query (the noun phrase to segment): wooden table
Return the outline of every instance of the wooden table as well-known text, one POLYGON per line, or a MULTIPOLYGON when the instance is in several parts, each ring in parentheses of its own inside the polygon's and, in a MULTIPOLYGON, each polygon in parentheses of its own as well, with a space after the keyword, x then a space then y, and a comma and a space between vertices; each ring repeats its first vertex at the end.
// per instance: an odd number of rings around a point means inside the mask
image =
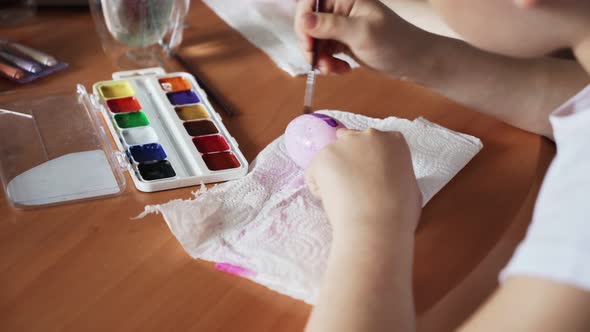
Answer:
MULTIPOLYGON (((147 204, 162 203, 174 198, 189 198, 194 187, 149 194, 138 192, 127 177, 128 184, 124 193, 117 197, 30 211, 13 210, 3 193, 0 197, 0 331, 301 331, 311 308, 306 304, 271 291, 250 281, 216 271, 210 263, 194 260, 187 255, 159 216, 149 216, 141 221, 130 221, 147 204)), ((417 237, 414 284, 420 331, 444 331, 453 328, 474 311, 497 285, 497 274, 506 262, 526 229, 542 177, 554 153, 553 145, 540 137, 526 133, 476 113, 418 86, 389 79, 361 68, 348 75, 319 78, 315 100, 319 108, 340 109, 376 117, 393 115, 410 119, 421 116, 454 130, 480 137, 486 147, 425 207, 417 237)), ((301 112, 304 78, 292 78, 275 66, 269 58, 246 41, 200 2, 194 2, 188 19, 189 24, 181 53, 200 68, 204 77, 220 90, 239 112, 238 116, 224 120, 250 162, 268 143, 282 133, 287 123, 301 112)), ((0 82, 0 91, 36 87, 47 90, 58 87, 72 91, 77 82, 89 87, 93 82, 106 79, 117 69, 103 53, 89 13, 83 10, 55 10, 42 12, 31 25, 0 30, 1 35, 38 47, 70 63, 69 70, 26 86, 0 82)))

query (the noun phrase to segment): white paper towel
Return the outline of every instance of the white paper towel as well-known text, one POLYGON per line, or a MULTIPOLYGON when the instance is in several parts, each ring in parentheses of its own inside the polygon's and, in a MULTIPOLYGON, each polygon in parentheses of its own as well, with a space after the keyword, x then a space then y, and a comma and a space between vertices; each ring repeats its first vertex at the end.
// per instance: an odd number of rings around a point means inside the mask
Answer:
MULTIPOLYGON (((253 44, 264 52, 281 68, 293 76, 304 74, 308 72, 310 66, 305 59, 304 54, 298 43, 296 35, 293 28, 295 7, 296 2, 292 0, 204 0, 205 4, 211 8, 216 14, 253 44)), ((341 53, 338 57, 348 62, 353 67, 358 67, 357 63, 351 58, 341 53)))
MULTIPOLYGON (((282 135, 265 148, 251 165, 249 173, 243 178, 218 185, 208 190, 203 187, 193 200, 174 200, 166 204, 147 206, 144 214, 156 212, 162 213, 171 230, 192 257, 217 262, 219 269, 246 277, 279 292, 313 304, 319 291, 321 277, 325 269, 331 241, 331 228, 320 202, 312 196, 304 184, 304 173, 286 154, 282 135)), ((339 111, 322 111, 338 119, 349 128, 362 130, 371 127, 384 131, 400 131, 408 142, 411 151, 414 169, 425 204, 478 153, 482 146, 481 141, 475 137, 455 132, 439 126, 421 118, 412 121, 392 117, 381 120, 339 111)))

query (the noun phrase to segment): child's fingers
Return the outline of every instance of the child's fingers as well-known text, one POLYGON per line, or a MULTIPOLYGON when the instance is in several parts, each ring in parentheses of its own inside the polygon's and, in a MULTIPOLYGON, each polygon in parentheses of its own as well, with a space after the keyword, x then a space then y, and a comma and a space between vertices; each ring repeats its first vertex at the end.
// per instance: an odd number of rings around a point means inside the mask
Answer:
POLYGON ((295 15, 295 19, 294 26, 297 37, 300 43, 302 48, 306 51, 311 50, 311 38, 305 31, 303 18, 305 13, 310 13, 314 11, 315 0, 299 0, 296 7, 295 15))
POLYGON ((334 14, 307 12, 303 14, 302 19, 303 28, 305 33, 314 38, 321 39, 329 39, 336 40, 348 45, 357 34, 358 30, 357 29, 358 22, 354 18, 336 15, 334 14))
POLYGON ((322 74, 343 74, 349 72, 351 69, 350 65, 345 61, 335 58, 331 56, 321 56, 318 60, 318 66, 322 74))
POLYGON ((517 7, 524 8, 529 8, 539 2, 536 0, 513 0, 517 7))
MULTIPOLYGON (((338 53, 342 53, 342 51, 333 52, 329 50, 338 49, 330 47, 326 48, 322 47, 318 55, 317 66, 321 73, 325 75, 330 74, 343 74, 348 72, 352 69, 346 61, 333 57, 333 55, 338 53)), ((304 55, 307 62, 311 63, 313 56, 313 52, 310 50, 304 50, 304 55)), ((325 42, 330 43, 329 40, 325 42)))
POLYGON ((323 73, 327 73, 340 74, 346 73, 350 71, 350 66, 347 62, 334 57, 335 54, 344 53, 347 51, 347 47, 340 42, 332 41, 322 41, 319 45, 319 62, 323 61, 324 63, 322 66, 321 62, 319 66, 324 68, 323 73))
POLYGON ((310 191, 315 197, 320 198, 320 193, 319 188, 314 178, 314 172, 315 168, 313 166, 313 160, 309 167, 305 170, 304 176, 304 180, 306 185, 310 191))
MULTIPOLYGON (((308 63, 311 63, 312 61, 313 56, 313 52, 310 50, 304 50, 304 52, 305 58, 308 63)), ((319 62, 319 59, 318 60, 319 62)))
POLYGON ((355 136, 362 132, 356 130, 344 128, 341 128, 336 131, 336 133, 337 139, 341 139, 347 137, 355 136))
POLYGON ((339 53, 343 53, 347 51, 347 47, 343 44, 339 42, 333 41, 322 41, 319 45, 319 52, 322 53, 330 55, 338 54, 339 53))

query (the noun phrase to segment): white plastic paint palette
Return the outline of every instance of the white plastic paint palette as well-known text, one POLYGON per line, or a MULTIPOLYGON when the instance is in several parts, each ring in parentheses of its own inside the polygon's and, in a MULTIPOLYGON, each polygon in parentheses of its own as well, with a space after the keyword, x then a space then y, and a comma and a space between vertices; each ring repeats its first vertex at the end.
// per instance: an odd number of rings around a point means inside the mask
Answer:
POLYGON ((178 73, 166 74, 160 67, 136 71, 113 73, 113 81, 105 81, 94 84, 93 89, 102 106, 102 113, 120 150, 126 154, 130 164, 131 177, 139 190, 148 192, 234 179, 244 176, 247 172, 248 164, 238 147, 237 143, 224 126, 218 113, 214 111, 204 92, 197 84, 193 76, 187 73, 178 73))

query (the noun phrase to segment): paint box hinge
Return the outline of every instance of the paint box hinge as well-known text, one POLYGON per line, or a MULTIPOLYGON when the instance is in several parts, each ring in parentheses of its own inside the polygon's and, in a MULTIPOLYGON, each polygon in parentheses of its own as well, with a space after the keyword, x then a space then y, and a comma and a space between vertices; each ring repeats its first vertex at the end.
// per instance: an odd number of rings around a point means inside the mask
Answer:
POLYGON ((114 151, 114 156, 118 164, 123 171, 126 171, 131 169, 131 166, 127 158, 126 154, 120 151, 114 151))
POLYGON ((89 95, 90 101, 94 111, 96 112, 100 112, 101 108, 101 105, 98 98, 94 95, 89 95))

